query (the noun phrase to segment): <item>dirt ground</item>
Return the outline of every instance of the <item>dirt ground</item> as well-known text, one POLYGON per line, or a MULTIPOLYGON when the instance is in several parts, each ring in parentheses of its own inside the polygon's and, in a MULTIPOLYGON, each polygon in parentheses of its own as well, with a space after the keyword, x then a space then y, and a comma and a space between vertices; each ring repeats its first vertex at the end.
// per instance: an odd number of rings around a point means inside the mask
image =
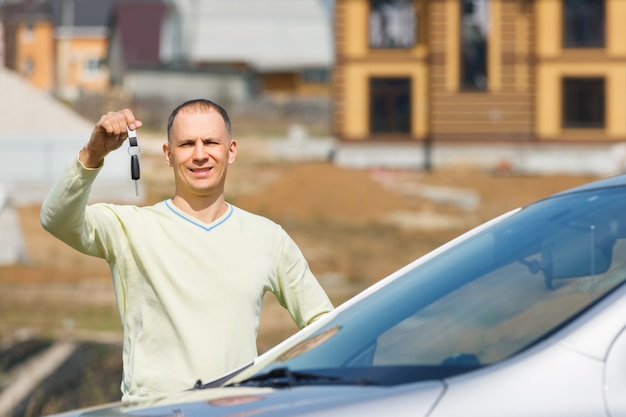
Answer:
MULTIPOLYGON (((268 152, 268 140, 249 138, 240 141, 238 159, 229 172, 227 199, 241 208, 264 215, 280 223, 300 246, 314 272, 336 305, 419 256, 487 219, 534 200, 593 179, 587 176, 522 176, 463 167, 428 172, 404 170, 362 170, 342 168, 325 161, 285 161, 274 158, 268 152)), ((0 337, 8 338, 25 328, 32 332, 54 333, 59 331, 88 332, 94 330, 110 331, 113 339, 120 328, 112 308, 114 304, 108 268, 103 261, 80 254, 56 240, 42 230, 38 220, 39 206, 19 207, 19 215, 28 258, 24 264, 0 267, 0 313, 7 318, 0 321, 0 337), (88 320, 96 323, 96 329, 81 328, 80 323, 89 324, 85 317, 70 317, 74 313, 86 314, 86 306, 90 306, 88 320), (60 317, 53 311, 58 305, 68 317, 60 317), (15 314, 22 306, 29 308, 27 313, 15 314), (43 314, 37 315, 37 306, 45 310, 43 314), (106 315, 106 319, 99 319, 98 314, 106 315)), ((171 173, 162 161, 157 137, 155 144, 142 153, 142 173, 148 204, 169 197, 172 191, 171 173)), ((260 333, 259 347, 263 351, 293 331, 288 318, 280 317, 280 312, 269 298, 260 333)))
MULTIPOLYGON (((229 172, 227 199, 241 208, 264 215, 280 223, 300 246, 314 272, 334 302, 338 304, 407 263, 484 221, 528 202, 595 179, 587 176, 525 176, 502 172, 497 173, 465 166, 430 172, 403 170, 361 170, 342 168, 325 161, 287 161, 274 159, 268 152, 268 140, 248 138, 239 141, 239 157, 229 172)), ((23 264, 0 267, 0 341, 5 343, 28 334, 119 342, 120 333, 108 268, 103 261, 82 255, 60 243, 42 230, 38 220, 39 206, 19 207, 19 214, 28 258, 23 264)), ((142 152, 142 176, 147 194, 146 205, 171 196, 172 186, 170 174, 158 152, 159 144, 153 144, 154 152, 142 152)), ((268 295, 263 312, 259 334, 259 351, 263 352, 297 330, 288 316, 268 295)))

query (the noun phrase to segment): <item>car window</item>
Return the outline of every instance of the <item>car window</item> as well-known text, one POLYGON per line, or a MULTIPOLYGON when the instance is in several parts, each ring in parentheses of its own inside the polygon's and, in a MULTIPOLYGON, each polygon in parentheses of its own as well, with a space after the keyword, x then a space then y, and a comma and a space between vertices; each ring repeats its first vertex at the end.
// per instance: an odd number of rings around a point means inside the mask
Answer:
POLYGON ((413 367, 407 375, 417 380, 451 374, 449 369, 438 373, 431 370, 456 367, 459 373, 503 360, 553 334, 626 280, 626 214, 623 188, 615 187, 559 195, 533 204, 479 231, 468 233, 447 248, 404 269, 402 273, 339 313, 310 337, 303 340, 297 338, 250 369, 248 373, 268 371, 273 368, 342 370, 393 367, 396 375, 398 367, 413 367))
MULTIPOLYGON (((541 337, 549 329, 557 326, 583 309, 626 278, 626 242, 620 238, 613 248, 613 264, 605 273, 560 280, 550 291, 545 286, 543 274, 532 272, 525 263, 513 262, 495 270, 461 287, 408 317, 381 334, 377 339, 372 365, 382 365, 441 364, 445 361, 462 361, 475 360, 482 364, 494 363, 525 347, 531 341, 541 337)), ((540 261, 541 254, 537 255, 527 261, 540 261)))

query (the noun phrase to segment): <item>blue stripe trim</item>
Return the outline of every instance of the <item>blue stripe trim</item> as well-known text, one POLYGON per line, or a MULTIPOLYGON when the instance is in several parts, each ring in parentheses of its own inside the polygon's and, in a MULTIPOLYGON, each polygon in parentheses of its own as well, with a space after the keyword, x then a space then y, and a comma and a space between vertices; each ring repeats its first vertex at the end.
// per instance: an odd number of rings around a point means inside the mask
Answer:
POLYGON ((233 212, 233 208, 231 204, 226 203, 228 207, 228 210, 225 216, 217 223, 210 226, 206 226, 187 217, 178 212, 171 204, 171 200, 166 200, 165 203, 169 210, 176 215, 182 219, 206 231, 210 231, 224 223, 231 216, 233 212))

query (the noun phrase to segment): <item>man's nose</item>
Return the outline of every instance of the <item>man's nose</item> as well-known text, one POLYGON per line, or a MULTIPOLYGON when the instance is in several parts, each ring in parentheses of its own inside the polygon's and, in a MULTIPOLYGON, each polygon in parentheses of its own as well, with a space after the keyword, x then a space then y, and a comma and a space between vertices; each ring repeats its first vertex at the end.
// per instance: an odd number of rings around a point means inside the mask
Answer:
POLYGON ((199 140, 198 139, 195 143, 194 150, 194 155, 193 155, 195 159, 205 159, 207 158, 207 154, 204 145, 203 141, 199 140))

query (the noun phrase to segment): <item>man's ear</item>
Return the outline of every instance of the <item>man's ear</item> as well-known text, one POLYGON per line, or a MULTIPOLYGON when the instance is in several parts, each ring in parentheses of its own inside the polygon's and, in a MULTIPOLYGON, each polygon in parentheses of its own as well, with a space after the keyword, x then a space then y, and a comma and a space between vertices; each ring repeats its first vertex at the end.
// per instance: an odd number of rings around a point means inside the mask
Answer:
POLYGON ((237 152, 237 143, 235 139, 231 139, 229 145, 229 150, 228 163, 231 164, 235 161, 237 152))
POLYGON ((165 159, 168 166, 171 166, 171 155, 168 143, 164 143, 162 148, 163 150, 165 159))

